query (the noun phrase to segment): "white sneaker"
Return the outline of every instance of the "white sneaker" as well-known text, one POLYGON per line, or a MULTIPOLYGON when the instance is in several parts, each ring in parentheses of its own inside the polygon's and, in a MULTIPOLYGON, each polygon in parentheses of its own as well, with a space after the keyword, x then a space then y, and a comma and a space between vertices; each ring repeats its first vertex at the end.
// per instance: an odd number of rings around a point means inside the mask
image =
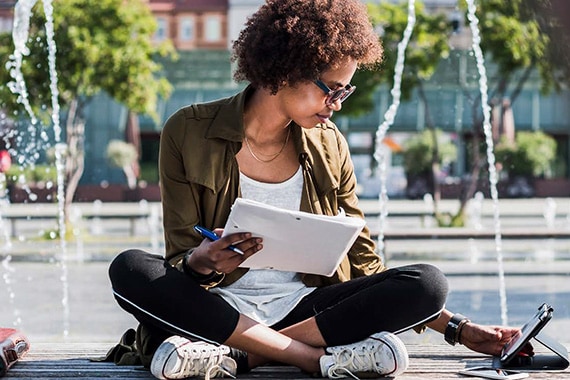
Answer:
POLYGON ((159 379, 182 379, 190 377, 199 376, 203 377, 207 380, 216 377, 230 377, 235 378, 237 366, 235 361, 226 355, 231 351, 228 346, 219 346, 199 341, 193 342, 186 338, 178 336, 172 336, 165 340, 157 349, 152 359, 150 369, 152 374, 159 379))
POLYGON ((367 339, 353 344, 326 348, 327 354, 320 357, 320 364, 322 376, 332 379, 351 377, 359 380, 359 376, 365 378, 374 378, 388 376, 396 376, 402 373, 407 369, 409 362, 407 350, 403 342, 393 334, 388 332, 383 332, 373 335, 367 339))

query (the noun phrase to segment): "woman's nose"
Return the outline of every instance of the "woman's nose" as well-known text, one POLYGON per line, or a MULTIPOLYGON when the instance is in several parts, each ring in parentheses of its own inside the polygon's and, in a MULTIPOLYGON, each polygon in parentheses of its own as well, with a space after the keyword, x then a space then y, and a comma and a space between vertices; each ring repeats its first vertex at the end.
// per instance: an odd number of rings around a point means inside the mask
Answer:
POLYGON ((340 100, 337 100, 335 101, 329 105, 328 106, 330 109, 337 112, 341 110, 342 107, 341 102, 340 100))

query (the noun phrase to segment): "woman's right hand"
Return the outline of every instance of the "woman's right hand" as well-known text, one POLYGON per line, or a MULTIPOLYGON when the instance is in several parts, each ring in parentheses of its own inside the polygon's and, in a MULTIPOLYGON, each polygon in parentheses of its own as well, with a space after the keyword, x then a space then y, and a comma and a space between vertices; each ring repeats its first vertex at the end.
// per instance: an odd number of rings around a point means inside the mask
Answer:
MULTIPOLYGON (((262 243, 262 239, 258 237, 252 237, 251 233, 237 233, 225 236, 216 241, 212 241, 206 238, 202 241, 200 245, 193 250, 192 254, 188 256, 186 265, 196 272, 206 275, 214 271, 222 273, 229 273, 236 269, 243 261, 263 248, 262 243), (242 255, 228 248, 231 245, 238 248, 245 253, 242 255)), ((219 228, 214 230, 217 235, 222 236, 223 230, 219 228)))

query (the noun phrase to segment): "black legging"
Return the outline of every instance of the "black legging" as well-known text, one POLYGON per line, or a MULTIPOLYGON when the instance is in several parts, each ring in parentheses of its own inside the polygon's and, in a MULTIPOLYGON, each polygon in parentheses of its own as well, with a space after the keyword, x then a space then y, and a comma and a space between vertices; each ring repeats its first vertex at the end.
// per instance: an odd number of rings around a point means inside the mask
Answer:
MULTIPOLYGON (((398 333, 436 318, 444 307, 448 289, 447 281, 439 269, 426 263, 389 269, 381 273, 317 289, 308 295, 282 320, 271 327, 278 330, 314 316, 320 331, 329 346, 351 343, 364 339, 376 332, 385 331, 398 333)), ((131 314, 140 322, 156 330, 164 332, 164 336, 179 335, 219 344, 225 342, 235 329, 240 314, 219 296, 206 291, 197 281, 173 267, 161 256, 150 254, 140 250, 132 249, 119 254, 110 265, 109 273, 115 297, 121 307, 131 314)))

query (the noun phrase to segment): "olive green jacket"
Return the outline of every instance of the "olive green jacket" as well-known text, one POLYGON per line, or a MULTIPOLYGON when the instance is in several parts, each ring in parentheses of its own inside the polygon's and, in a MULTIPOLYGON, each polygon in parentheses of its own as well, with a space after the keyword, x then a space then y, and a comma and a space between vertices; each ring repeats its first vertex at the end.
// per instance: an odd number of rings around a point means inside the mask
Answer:
MULTIPOLYGON (((241 196, 238 164, 235 157, 241 148, 244 136, 243 113, 245 97, 253 90, 249 87, 235 96, 204 104, 195 104, 180 109, 166 121, 161 137, 159 161, 166 257, 172 264, 181 268, 181 262, 185 253, 198 246, 203 239, 193 229, 194 225, 199 224, 207 228, 223 228, 235 199, 241 196)), ((364 218, 355 193, 356 180, 346 141, 333 123, 329 122, 307 130, 293 123, 291 138, 295 145, 303 173, 304 182, 300 210, 317 214, 336 215, 340 207, 350 216, 364 218)), ((370 239, 369 230, 365 227, 334 275, 330 277, 307 274, 303 275, 303 282, 309 286, 321 286, 348 280, 352 278, 379 272, 385 269, 380 257, 375 253, 375 243, 370 239)), ((246 268, 238 268, 219 281, 207 286, 225 286, 235 281, 246 272, 246 268)))

